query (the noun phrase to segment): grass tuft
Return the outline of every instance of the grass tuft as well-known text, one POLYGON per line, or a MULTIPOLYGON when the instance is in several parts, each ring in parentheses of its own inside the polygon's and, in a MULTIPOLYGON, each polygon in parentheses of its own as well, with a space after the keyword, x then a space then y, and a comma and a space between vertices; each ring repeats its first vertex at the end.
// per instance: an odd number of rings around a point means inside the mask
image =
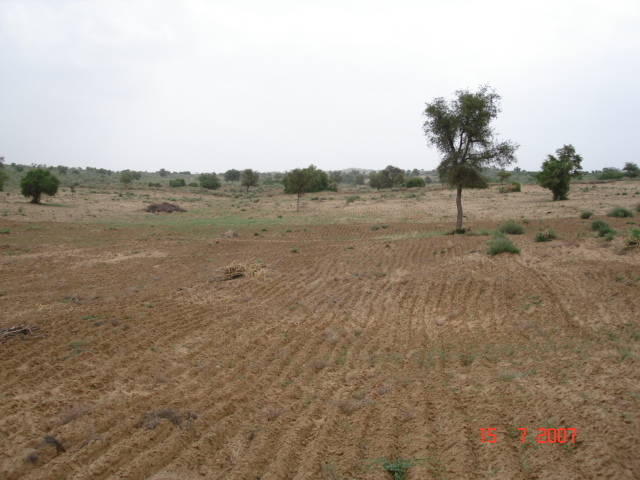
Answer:
POLYGON ((508 253, 519 254, 520 250, 506 237, 502 235, 495 235, 493 239, 488 242, 487 243, 489 247, 488 252, 489 255, 497 255, 503 253, 508 253))
POLYGON ((607 216, 619 218, 625 218, 632 217, 633 213, 629 210, 623 207, 619 206, 615 206, 614 208, 607 213, 607 216))
POLYGON ((545 231, 541 231, 537 232, 534 238, 535 243, 536 242, 547 242, 557 238, 557 237, 553 230, 552 229, 548 229, 545 231))
POLYGON ((524 227, 513 220, 508 220, 500 225, 499 229, 502 233, 516 235, 524 233, 524 227))

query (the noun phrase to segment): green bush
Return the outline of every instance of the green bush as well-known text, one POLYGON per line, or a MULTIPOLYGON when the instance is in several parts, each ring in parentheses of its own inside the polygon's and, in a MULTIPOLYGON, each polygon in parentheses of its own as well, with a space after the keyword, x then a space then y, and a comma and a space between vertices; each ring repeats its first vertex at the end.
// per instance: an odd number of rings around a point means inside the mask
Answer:
POLYGON ((584 211, 580 214, 580 218, 583 219, 589 219, 593 214, 593 212, 589 211, 584 211))
POLYGON ((346 197, 346 204, 352 203, 352 202, 356 201, 363 200, 360 196, 350 196, 346 197))
POLYGON ((206 173, 198 176, 198 180, 201 187, 210 190, 216 190, 221 187, 221 183, 219 178, 215 173, 207 174, 206 173))
POLYGON ((22 178, 20 183, 22 195, 26 197, 32 197, 31 203, 39 204, 42 194, 52 196, 56 194, 60 183, 59 179, 49 171, 38 168, 27 171, 29 172, 22 178))
POLYGON ((191 182, 187 185, 190 187, 199 187, 199 184, 196 182, 191 182))
POLYGON ((497 255, 503 253, 508 253, 519 254, 520 250, 506 237, 499 234, 494 236, 494 238, 487 243, 489 247, 488 252, 489 255, 497 255))
POLYGON ((371 228, 372 231, 376 231, 380 229, 380 226, 376 225, 372 225, 371 228))
POLYGON ((615 234, 615 230, 606 222, 600 219, 597 219, 592 222, 591 227, 592 231, 597 231, 599 237, 603 237, 609 234, 615 234))
POLYGON ((640 212, 640 203, 638 203, 635 208, 636 212, 640 212))
POLYGON ((186 181, 183 179, 175 179, 169 181, 169 187, 185 187, 186 185, 186 181))
POLYGON ((633 215, 631 211, 620 206, 616 206, 611 210, 607 213, 607 216, 621 218, 632 217, 633 215))
POLYGON ((503 233, 516 235, 524 233, 524 227, 513 220, 508 220, 499 226, 499 230, 503 233))
POLYGON ((407 179, 405 183, 406 188, 422 187, 426 186, 425 182, 422 178, 418 177, 412 177, 408 179, 407 179))
POLYGON ((536 242, 547 242, 557 238, 557 237, 552 229, 549 229, 545 231, 541 231, 537 232, 534 238, 535 243, 536 242))

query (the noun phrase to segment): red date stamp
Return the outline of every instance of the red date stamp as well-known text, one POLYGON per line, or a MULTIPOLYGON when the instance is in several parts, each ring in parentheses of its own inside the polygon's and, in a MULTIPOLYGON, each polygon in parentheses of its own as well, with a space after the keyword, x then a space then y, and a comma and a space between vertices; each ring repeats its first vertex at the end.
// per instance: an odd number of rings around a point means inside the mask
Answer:
MULTIPOLYGON (((539 428, 538 430, 537 439, 538 443, 575 443, 577 435, 577 428, 539 428)), ((480 428, 481 436, 481 443, 495 443, 497 440, 497 435, 494 433, 498 428, 480 428)), ((527 428, 519 428, 521 443, 524 443, 527 435, 527 428)))

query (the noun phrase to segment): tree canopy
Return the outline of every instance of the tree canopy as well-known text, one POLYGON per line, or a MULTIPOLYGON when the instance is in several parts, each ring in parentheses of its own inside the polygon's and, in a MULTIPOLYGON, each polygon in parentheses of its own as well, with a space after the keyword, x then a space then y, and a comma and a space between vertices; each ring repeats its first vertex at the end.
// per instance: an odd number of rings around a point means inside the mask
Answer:
POLYGON ((315 166, 311 165, 304 169, 295 169, 285 174, 283 180, 284 190, 286 194, 297 194, 297 212, 299 209, 299 204, 300 198, 304 193, 321 191, 329 188, 330 183, 327 173, 318 169, 315 166))
POLYGON ((250 187, 254 186, 258 186, 260 177, 259 172, 255 171, 251 169, 244 169, 241 174, 241 185, 247 188, 247 195, 250 187))
POLYGON ((230 182, 235 181, 239 181, 241 177, 241 173, 239 170, 235 169, 231 169, 226 171, 223 175, 225 181, 230 182))
POLYGON ((570 187, 570 182, 572 178, 580 178, 582 173, 581 165, 582 157, 575 152, 575 148, 571 145, 565 145, 556 151, 557 158, 549 153, 547 159, 543 162, 541 171, 535 175, 537 181, 539 185, 552 191, 554 201, 561 200, 566 200, 570 187))
POLYGON ((206 189, 213 190, 220 189, 221 183, 218 177, 214 172, 209 174, 205 173, 198 176, 198 179, 201 187, 206 189))
POLYGON ((428 144, 437 148, 443 156, 437 170, 442 181, 457 190, 456 200, 457 210, 456 228, 461 228, 463 215, 461 196, 463 188, 484 188, 488 186, 482 175, 482 169, 491 166, 504 167, 514 162, 518 145, 510 141, 497 142, 491 123, 500 111, 500 97, 490 86, 481 86, 476 93, 466 90, 456 91, 454 100, 448 101, 440 97, 427 104, 424 113, 426 120, 423 127, 428 144))
POLYGON ((41 199, 42 193, 51 196, 56 194, 60 183, 59 179, 49 171, 38 168, 27 171, 29 172, 22 178, 20 183, 22 196, 31 197, 31 203, 39 204, 41 199))

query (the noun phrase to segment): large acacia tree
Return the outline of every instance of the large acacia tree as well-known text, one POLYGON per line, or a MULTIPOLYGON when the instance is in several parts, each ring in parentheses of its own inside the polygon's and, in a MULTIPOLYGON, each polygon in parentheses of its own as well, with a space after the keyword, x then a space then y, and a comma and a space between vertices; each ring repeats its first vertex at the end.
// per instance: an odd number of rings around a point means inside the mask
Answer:
POLYGON ((430 146, 435 146, 443 156, 437 170, 442 181, 457 190, 456 200, 457 210, 456 228, 462 228, 463 213, 461 197, 463 188, 484 188, 488 186, 482 175, 482 169, 491 166, 505 167, 515 161, 515 152, 519 145, 509 141, 498 142, 494 137, 494 132, 491 123, 500 111, 500 97, 490 86, 481 86, 476 93, 461 89, 455 92, 455 99, 448 101, 440 97, 427 104, 424 113, 426 120, 423 127, 425 135, 430 146))

